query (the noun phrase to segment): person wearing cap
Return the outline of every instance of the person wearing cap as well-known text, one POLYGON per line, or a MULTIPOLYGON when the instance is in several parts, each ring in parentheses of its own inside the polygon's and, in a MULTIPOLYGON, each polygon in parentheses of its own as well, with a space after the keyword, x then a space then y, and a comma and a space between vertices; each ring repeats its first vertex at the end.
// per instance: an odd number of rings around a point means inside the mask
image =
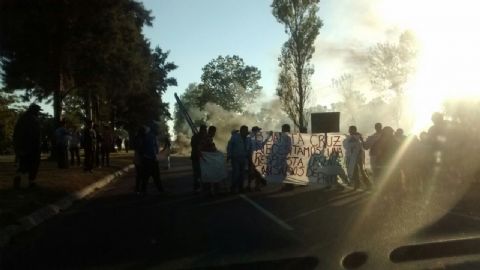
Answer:
POLYGON ((253 152, 264 148, 264 146, 268 140, 272 136, 272 132, 268 132, 265 139, 260 133, 262 129, 258 126, 254 126, 251 130, 251 134, 249 135, 250 145, 251 143, 249 156, 248 169, 249 172, 248 177, 248 182, 247 191, 251 191, 251 183, 254 181, 255 185, 254 191, 260 191, 260 185, 266 186, 266 180, 262 176, 256 169, 252 159, 253 152))
POLYGON ((41 143, 40 124, 38 119, 41 108, 37 104, 32 103, 24 114, 20 116, 14 128, 13 141, 17 161, 19 164, 18 169, 13 181, 14 183, 14 188, 20 188, 22 174, 28 174, 29 186, 34 188, 35 184, 35 181, 40 162, 41 148, 41 143))

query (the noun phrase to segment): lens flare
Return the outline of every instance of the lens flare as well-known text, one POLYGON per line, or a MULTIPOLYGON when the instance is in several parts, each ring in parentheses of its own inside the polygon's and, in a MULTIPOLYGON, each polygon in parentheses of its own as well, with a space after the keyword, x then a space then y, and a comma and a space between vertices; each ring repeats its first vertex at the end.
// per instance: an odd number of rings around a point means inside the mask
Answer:
POLYGON ((407 98, 405 112, 409 112, 408 117, 413 118, 414 122, 413 131, 425 130, 430 123, 431 114, 442 109, 442 104, 449 99, 468 99, 480 97, 480 92, 475 87, 480 84, 480 78, 478 74, 480 62, 480 35, 477 35, 480 18, 477 14, 480 2, 467 0, 461 0, 453 2, 444 0, 438 1, 424 1, 406 0, 402 1, 386 0, 379 5, 378 13, 387 24, 394 25, 404 29, 409 29, 415 33, 418 40, 419 50, 416 71, 406 86, 407 98))

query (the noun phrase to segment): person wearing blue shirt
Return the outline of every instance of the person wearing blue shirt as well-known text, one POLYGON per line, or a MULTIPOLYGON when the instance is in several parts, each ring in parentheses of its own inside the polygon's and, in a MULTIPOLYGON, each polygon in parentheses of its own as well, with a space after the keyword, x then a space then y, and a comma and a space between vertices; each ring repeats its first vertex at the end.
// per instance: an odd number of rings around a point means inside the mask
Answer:
POLYGON ((241 126, 239 133, 232 134, 231 138, 228 143, 227 150, 227 160, 231 160, 232 168, 232 179, 231 192, 233 193, 237 191, 243 192, 244 188, 245 169, 250 156, 251 150, 251 143, 248 137, 247 139, 248 131, 248 126, 241 126))
POLYGON ((140 156, 142 166, 141 181, 140 188, 140 192, 144 194, 146 193, 146 186, 150 177, 152 177, 157 188, 159 192, 164 192, 160 177, 160 172, 158 159, 159 147, 157 136, 153 129, 149 127, 145 127, 145 132, 142 137, 140 146, 141 150, 141 158, 140 156))

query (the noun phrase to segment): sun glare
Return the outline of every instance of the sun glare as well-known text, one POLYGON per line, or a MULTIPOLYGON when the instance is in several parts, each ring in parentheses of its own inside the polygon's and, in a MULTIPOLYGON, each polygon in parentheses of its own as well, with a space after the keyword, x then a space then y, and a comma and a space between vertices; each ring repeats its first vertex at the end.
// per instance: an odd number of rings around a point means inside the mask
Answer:
POLYGON ((477 14, 480 2, 467 0, 450 1, 384 0, 379 6, 378 12, 384 21, 390 25, 395 25, 403 29, 411 29, 416 35, 420 47, 417 63, 416 73, 412 76, 405 89, 407 98, 405 109, 406 116, 413 120, 413 127, 412 131, 417 132, 425 129, 431 124, 430 117, 433 112, 441 110, 443 102, 451 98, 462 99, 480 98, 480 93, 476 87, 480 86, 479 66, 480 60, 480 35, 478 35, 478 25, 480 25, 480 18, 477 14))

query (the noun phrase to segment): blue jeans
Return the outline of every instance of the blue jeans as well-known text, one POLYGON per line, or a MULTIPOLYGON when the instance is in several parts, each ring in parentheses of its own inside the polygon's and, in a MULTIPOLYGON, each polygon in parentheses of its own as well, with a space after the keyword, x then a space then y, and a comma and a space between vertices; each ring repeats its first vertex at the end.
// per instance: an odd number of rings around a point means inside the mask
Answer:
POLYGON ((234 158, 236 159, 232 159, 232 184, 231 188, 233 192, 234 191, 238 188, 239 191, 243 191, 244 186, 245 172, 247 161, 247 159, 238 159, 234 158))

